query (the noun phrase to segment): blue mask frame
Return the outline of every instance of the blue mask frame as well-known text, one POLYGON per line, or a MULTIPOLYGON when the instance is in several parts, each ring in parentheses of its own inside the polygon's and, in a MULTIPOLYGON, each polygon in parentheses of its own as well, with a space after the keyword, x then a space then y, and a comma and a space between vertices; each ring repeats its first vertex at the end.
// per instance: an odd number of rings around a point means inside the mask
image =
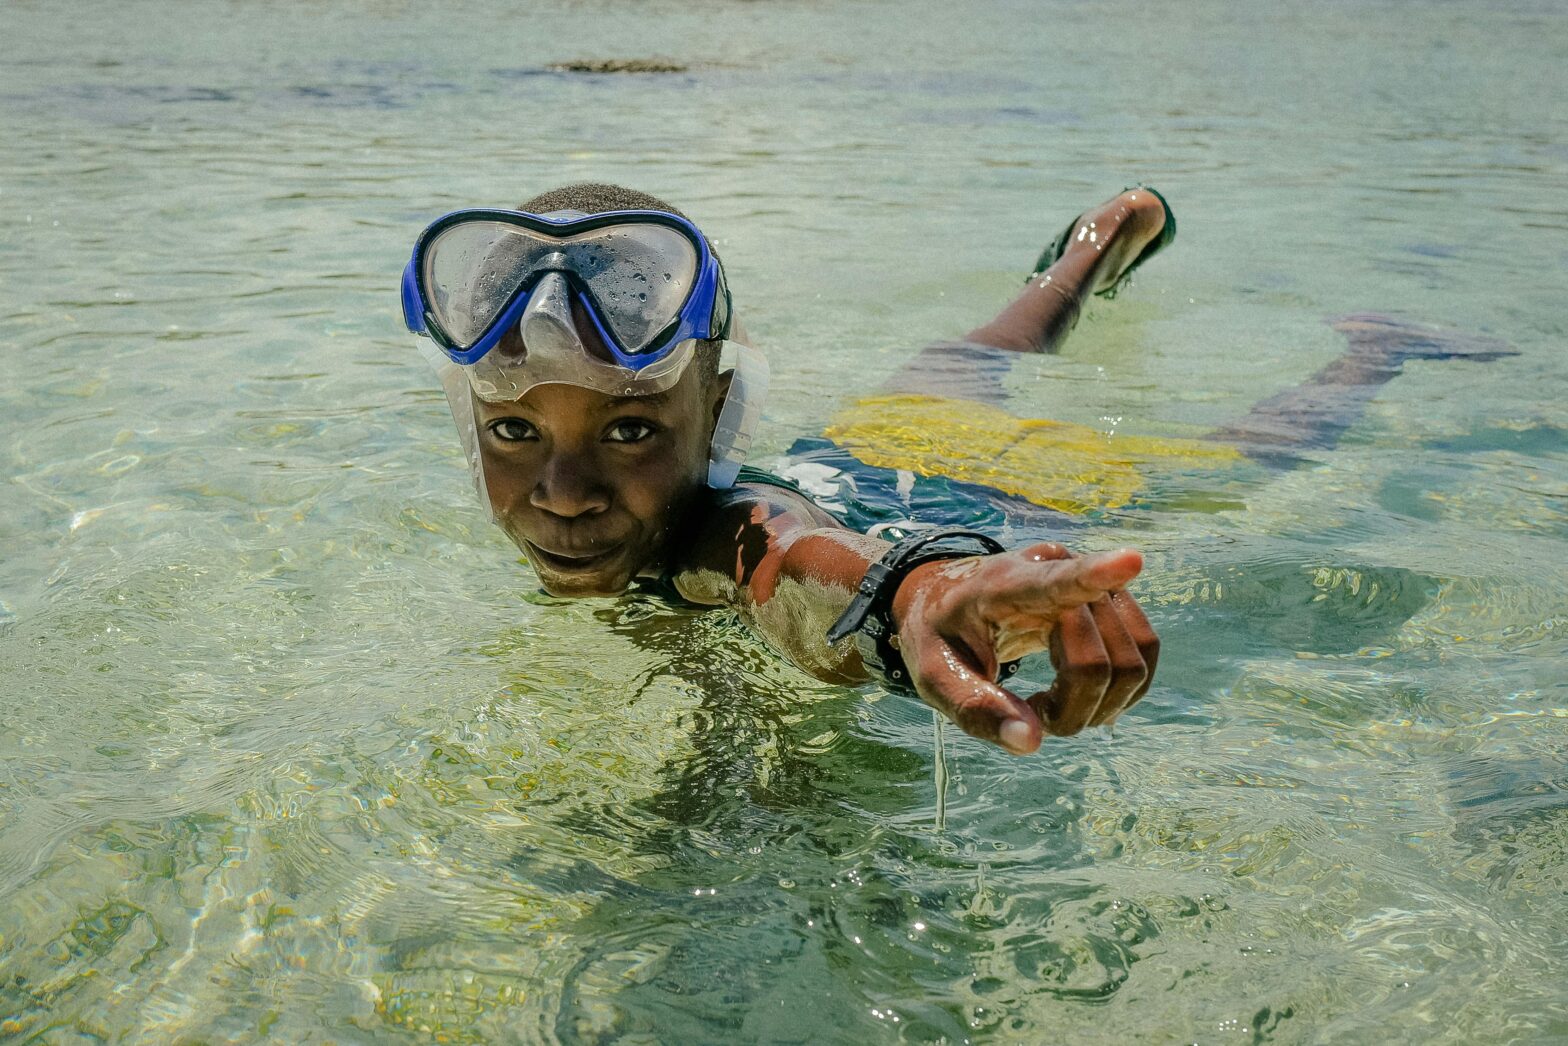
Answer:
POLYGON ((484 357, 521 318, 538 278, 520 285, 508 303, 474 343, 465 350, 450 338, 431 313, 419 273, 423 271, 424 251, 437 234, 455 224, 471 221, 488 221, 513 225, 550 236, 564 236, 616 224, 656 224, 674 228, 689 238, 696 249, 698 262, 692 289, 671 324, 651 346, 638 353, 626 353, 606 325, 591 293, 574 272, 565 272, 568 282, 618 364, 636 372, 666 357, 682 342, 692 339, 727 339, 731 333, 731 300, 722 266, 697 226, 678 215, 658 210, 620 210, 584 216, 554 218, 529 212, 488 208, 467 208, 445 214, 430 224, 418 237, 403 275, 401 293, 405 322, 409 332, 430 338, 454 364, 471 365, 484 357))

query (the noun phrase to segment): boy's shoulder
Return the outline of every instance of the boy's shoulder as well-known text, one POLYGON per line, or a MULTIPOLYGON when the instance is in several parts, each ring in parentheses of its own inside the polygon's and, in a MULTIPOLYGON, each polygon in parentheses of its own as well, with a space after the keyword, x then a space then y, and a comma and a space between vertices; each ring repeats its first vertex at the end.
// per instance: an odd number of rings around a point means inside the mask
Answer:
POLYGON ((746 585, 769 552, 794 533, 823 527, 841 528, 845 525, 817 504, 810 495, 792 481, 758 469, 746 467, 731 488, 702 491, 669 550, 669 567, 662 582, 688 601, 709 605, 734 603, 738 587, 746 585))
POLYGON ((717 530, 735 534, 734 524, 741 521, 757 525, 787 515, 811 527, 843 527, 843 522, 822 506, 796 481, 754 466, 743 466, 733 486, 725 489, 705 491, 702 505, 697 510, 694 531, 717 530))

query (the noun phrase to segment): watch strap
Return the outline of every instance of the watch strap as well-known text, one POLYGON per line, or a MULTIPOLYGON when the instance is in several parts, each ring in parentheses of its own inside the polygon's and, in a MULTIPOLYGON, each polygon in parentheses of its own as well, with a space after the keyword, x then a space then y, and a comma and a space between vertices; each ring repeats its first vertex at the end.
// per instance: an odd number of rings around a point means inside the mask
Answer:
MULTIPOLYGON (((834 644, 853 633, 864 667, 891 689, 907 693, 915 693, 907 667, 895 643, 895 632, 892 619, 892 601, 902 580, 917 567, 928 562, 1002 552, 1005 547, 990 536, 958 526, 922 531, 894 545, 880 559, 868 567, 849 606, 828 631, 827 640, 834 644)), ((1006 679, 1018 670, 1017 660, 1000 665, 999 677, 1006 679)))

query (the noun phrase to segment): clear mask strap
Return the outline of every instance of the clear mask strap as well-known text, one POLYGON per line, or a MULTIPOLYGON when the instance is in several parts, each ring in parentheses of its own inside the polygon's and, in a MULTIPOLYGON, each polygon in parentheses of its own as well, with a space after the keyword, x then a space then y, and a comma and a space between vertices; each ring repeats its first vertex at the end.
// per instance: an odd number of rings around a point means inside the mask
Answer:
POLYGON ((472 480, 481 504, 492 522, 496 519, 489 496, 479 451, 477 429, 472 400, 472 391, 468 377, 463 368, 454 363, 429 339, 420 339, 419 346, 421 352, 440 380, 469 465, 472 480))
POLYGON ((749 345, 730 341, 725 347, 735 349, 734 367, 729 388, 717 422, 710 448, 708 486, 717 489, 727 489, 735 483, 740 467, 746 458, 761 417, 770 377, 769 363, 761 351, 749 345))

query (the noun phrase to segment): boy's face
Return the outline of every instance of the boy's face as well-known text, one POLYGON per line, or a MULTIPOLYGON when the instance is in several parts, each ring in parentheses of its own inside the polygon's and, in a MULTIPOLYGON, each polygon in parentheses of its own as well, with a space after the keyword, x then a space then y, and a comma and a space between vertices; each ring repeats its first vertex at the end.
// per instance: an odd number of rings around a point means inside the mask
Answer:
POLYGON ((663 562, 671 529, 705 481, 710 437, 722 390, 706 389, 695 360, 677 383, 663 394, 618 398, 576 386, 560 384, 537 385, 516 402, 492 403, 473 398, 480 456, 493 509, 502 527, 525 553, 547 592, 562 596, 612 595, 624 591, 638 574, 663 562))

